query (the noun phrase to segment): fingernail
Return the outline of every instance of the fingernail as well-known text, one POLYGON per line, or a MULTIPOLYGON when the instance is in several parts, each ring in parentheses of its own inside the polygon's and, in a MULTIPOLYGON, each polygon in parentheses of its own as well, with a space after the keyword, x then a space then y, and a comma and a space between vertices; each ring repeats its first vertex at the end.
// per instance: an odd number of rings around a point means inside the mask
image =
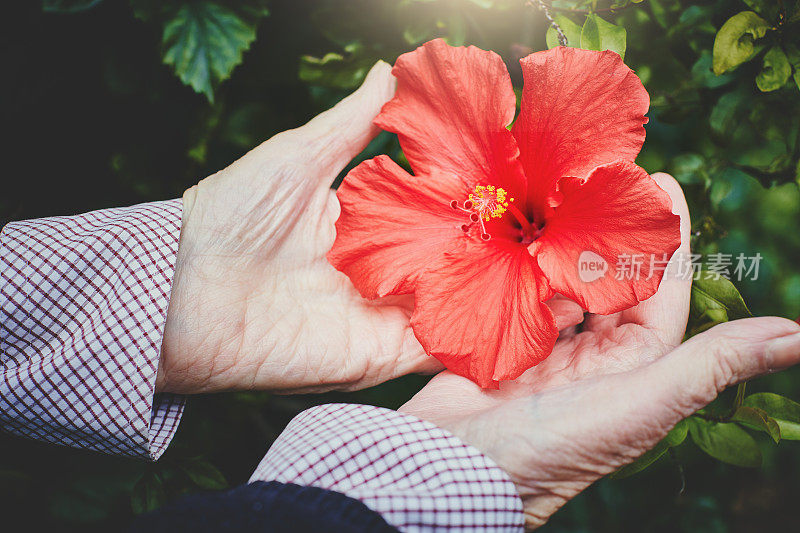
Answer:
POLYGON ((770 369, 777 370, 781 370, 800 362, 800 332, 771 340, 767 347, 766 354, 770 369))

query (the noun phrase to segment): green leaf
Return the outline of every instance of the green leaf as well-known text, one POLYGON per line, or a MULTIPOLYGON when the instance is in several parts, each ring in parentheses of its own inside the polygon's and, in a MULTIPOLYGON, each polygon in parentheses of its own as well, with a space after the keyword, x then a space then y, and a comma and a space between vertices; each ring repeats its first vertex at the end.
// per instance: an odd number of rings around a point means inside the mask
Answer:
POLYGON ((74 13, 90 9, 98 5, 103 0, 43 0, 42 7, 44 12, 57 13, 74 13))
POLYGON ((311 84, 341 89, 351 89, 357 87, 362 82, 377 58, 365 52, 359 43, 352 43, 345 48, 346 55, 331 52, 320 58, 306 55, 301 58, 298 74, 299 79, 311 84))
POLYGON ((767 18, 774 20, 777 18, 779 7, 775 0, 743 0, 744 3, 754 11, 767 18))
MULTIPOLYGON (((793 79, 799 90, 800 88, 800 50, 792 44, 787 45, 785 50, 787 58, 794 69, 793 79)), ((800 5, 798 5, 798 13, 800 13, 800 5)))
POLYGON ((186 2, 176 9, 170 18, 165 22, 162 39, 164 50, 163 61, 172 67, 182 82, 192 87, 196 92, 204 94, 211 103, 214 99, 214 90, 219 83, 228 78, 235 67, 241 62, 243 52, 248 49, 256 36, 256 20, 266 12, 262 10, 241 10, 241 15, 232 9, 210 1, 186 2))
POLYGON ((647 451, 633 462, 624 466, 609 476, 612 479, 624 479, 642 471, 658 460, 672 447, 678 446, 686 439, 688 431, 688 424, 686 420, 682 420, 652 449, 647 451))
POLYGON ((790 399, 784 397, 777 394, 764 392, 750 395, 744 399, 743 405, 761 410, 777 422, 780 429, 781 438, 787 440, 800 440, 800 404, 790 399))
POLYGON ((226 488, 228 484, 223 474, 214 466, 210 462, 203 460, 192 460, 180 465, 182 469, 197 486, 205 489, 218 490, 226 488))
POLYGON ((690 335, 694 335, 719 323, 752 316, 740 293, 729 280, 720 276, 718 280, 710 276, 707 271, 701 270, 692 284, 690 310, 690 320, 691 328, 690 335))
POLYGON ((671 447, 675 447, 683 443, 687 436, 689 428, 688 420, 682 420, 672 428, 663 441, 667 443, 671 447))
POLYGON ((422 18, 409 21, 405 26, 403 33, 404 40, 409 44, 417 44, 430 39, 433 35, 436 29, 436 25, 434 20, 427 18, 422 18))
POLYGON ((788 80, 792 72, 792 68, 786 55, 779 46, 774 46, 765 55, 763 61, 763 68, 756 78, 756 84, 761 92, 768 92, 776 90, 783 86, 788 80))
POLYGON ((705 166, 705 159, 701 155, 694 153, 685 153, 675 156, 672 160, 670 166, 672 175, 681 183, 686 184, 700 183, 702 180, 701 176, 705 166))
POLYGON ((616 52, 624 59, 626 47, 626 32, 625 28, 615 25, 604 20, 595 14, 589 14, 581 30, 580 47, 584 49, 601 51, 606 50, 610 50, 616 52))
POLYGON ((633 462, 620 468, 609 476, 610 479, 624 479, 642 471, 654 463, 664 455, 669 450, 669 446, 662 440, 652 449, 647 451, 633 462))
POLYGON ((697 417, 690 417, 689 422, 689 432, 693 440, 698 447, 710 456, 727 463, 745 467, 759 467, 762 463, 762 457, 761 452, 752 436, 736 424, 713 422, 701 419, 697 417))
MULTIPOLYGON (((572 47, 579 47, 581 38, 581 27, 563 14, 557 14, 554 19, 564 33, 568 42, 567 46, 572 47)), ((551 25, 546 32, 546 40, 548 49, 550 49, 560 45, 557 32, 551 25)))
POLYGON ((137 482, 134 486, 131 495, 131 507, 134 514, 142 514, 156 509, 162 506, 166 500, 163 483, 160 477, 154 473, 146 473, 137 482))
POLYGON ((734 75, 729 73, 718 76, 713 72, 712 65, 712 53, 708 50, 702 50, 701 55, 693 66, 691 72, 693 80, 702 87, 711 88, 717 88, 727 84, 734 80, 734 75))
POLYGON ((769 24, 755 13, 751 11, 745 11, 737 14, 726 21, 720 29, 716 36, 713 47, 713 69, 715 74, 720 75, 751 59, 762 48, 755 45, 755 41, 763 37, 769 28, 769 24))
POLYGON ((736 411, 730 420, 741 423, 748 427, 762 431, 768 434, 776 443, 780 441, 781 437, 781 432, 778 423, 764 411, 757 408, 745 406, 741 406, 736 411))
POLYGON ((791 15, 789 15, 788 20, 789 23, 793 23, 799 21, 800 21, 800 0, 797 0, 793 9, 791 15))
POLYGON ((740 117, 745 111, 749 96, 745 90, 738 89, 722 95, 712 110, 709 121, 712 131, 716 134, 724 137, 730 135, 740 117))

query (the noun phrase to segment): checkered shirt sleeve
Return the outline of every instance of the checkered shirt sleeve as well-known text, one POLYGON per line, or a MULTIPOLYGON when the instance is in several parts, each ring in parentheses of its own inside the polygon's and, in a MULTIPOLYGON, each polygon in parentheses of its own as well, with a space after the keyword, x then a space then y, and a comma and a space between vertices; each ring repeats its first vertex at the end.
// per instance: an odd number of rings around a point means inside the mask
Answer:
POLYGON ((524 521, 521 499, 507 474, 482 453, 433 424, 403 413, 371 406, 346 404, 328 404, 306 410, 293 419, 259 464, 250 481, 276 481, 318 487, 339 492, 361 501, 384 517, 387 522, 403 531, 522 532, 524 521))
POLYGON ((176 431, 184 407, 183 398, 170 395, 154 395, 154 387, 178 246, 182 211, 181 199, 92 212, 77 216, 48 218, 10 223, 0 231, 0 424, 8 432, 34 439, 125 456, 158 459, 176 431))

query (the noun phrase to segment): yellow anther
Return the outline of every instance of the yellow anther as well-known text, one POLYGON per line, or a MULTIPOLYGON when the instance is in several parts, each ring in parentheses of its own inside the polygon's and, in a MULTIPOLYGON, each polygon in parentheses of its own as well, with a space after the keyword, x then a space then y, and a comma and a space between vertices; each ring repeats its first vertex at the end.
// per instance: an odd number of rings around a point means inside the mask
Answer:
POLYGON ((504 189, 493 185, 484 186, 478 185, 474 188, 474 192, 469 194, 468 199, 472 204, 471 208, 483 221, 488 221, 494 218, 500 218, 507 210, 509 203, 514 198, 508 198, 507 193, 504 189))

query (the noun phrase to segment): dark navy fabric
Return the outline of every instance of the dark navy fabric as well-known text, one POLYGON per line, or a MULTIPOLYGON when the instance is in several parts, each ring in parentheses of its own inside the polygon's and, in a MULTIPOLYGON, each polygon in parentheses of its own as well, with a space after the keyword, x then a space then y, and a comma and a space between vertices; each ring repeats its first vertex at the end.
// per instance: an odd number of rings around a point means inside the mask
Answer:
POLYGON ((399 531, 384 520, 381 515, 371 510, 361 502, 339 493, 318 488, 273 482, 254 482, 225 492, 193 494, 153 512, 138 517, 129 529, 133 533, 172 532, 251 532, 288 533, 320 532, 347 533, 384 533, 399 531))

